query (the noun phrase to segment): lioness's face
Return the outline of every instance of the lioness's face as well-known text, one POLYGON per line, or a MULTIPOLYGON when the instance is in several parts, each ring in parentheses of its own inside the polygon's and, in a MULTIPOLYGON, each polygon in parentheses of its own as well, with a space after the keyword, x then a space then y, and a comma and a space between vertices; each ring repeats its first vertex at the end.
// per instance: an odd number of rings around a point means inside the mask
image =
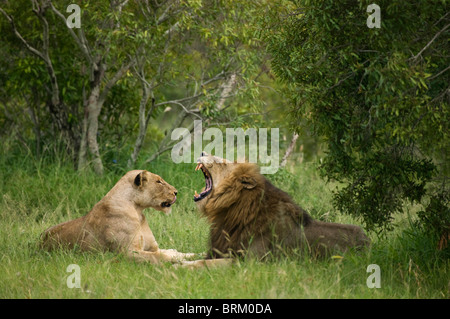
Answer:
POLYGON ((201 170, 204 175, 206 184, 204 189, 198 195, 196 190, 194 196, 194 201, 199 205, 201 200, 203 203, 207 197, 213 190, 231 171, 233 167, 234 163, 222 158, 210 155, 202 151, 202 155, 197 161, 197 165, 195 170, 201 170))
POLYGON ((171 210, 171 205, 175 203, 176 199, 177 191, 173 186, 169 184, 157 175, 144 170, 136 175, 133 182, 133 186, 136 190, 135 199, 135 203, 144 208, 151 207, 157 210, 165 212, 166 214, 170 214, 171 210))

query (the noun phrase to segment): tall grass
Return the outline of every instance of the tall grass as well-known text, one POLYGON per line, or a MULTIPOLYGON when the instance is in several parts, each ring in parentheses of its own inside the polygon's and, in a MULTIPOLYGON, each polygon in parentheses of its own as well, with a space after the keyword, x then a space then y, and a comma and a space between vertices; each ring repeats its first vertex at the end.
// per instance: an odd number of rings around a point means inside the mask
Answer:
MULTIPOLYGON (((88 172, 80 173, 73 170, 71 162, 62 154, 36 159, 30 154, 4 144, 0 156, 0 298, 449 298, 450 265, 448 251, 437 251, 435 238, 429 237, 414 224, 414 216, 399 216, 400 226, 382 238, 370 233, 373 243, 370 249, 358 254, 348 254, 340 258, 318 260, 295 255, 267 261, 243 260, 228 268, 191 270, 164 265, 137 264, 115 253, 84 253, 77 251, 57 251, 49 253, 38 249, 37 244, 40 234, 48 227, 86 214, 97 201, 101 199, 122 175, 126 169, 118 164, 112 165, 104 176, 100 177, 88 172), (381 288, 369 289, 365 282, 369 275, 366 271, 368 264, 379 264, 381 271, 381 288), (66 281, 70 273, 65 270, 69 264, 79 264, 81 272, 81 288, 68 289, 66 281)), ((158 174, 178 189, 178 199, 170 216, 151 210, 146 210, 147 220, 161 248, 174 248, 182 252, 206 252, 208 239, 208 224, 197 212, 192 199, 194 191, 204 186, 203 175, 194 173, 194 165, 174 163, 167 159, 162 158, 150 165, 137 164, 137 168, 146 169, 158 174)), ((314 218, 331 221, 354 223, 358 221, 334 211, 331 205, 330 187, 319 178, 313 164, 306 163, 294 168, 293 172, 281 171, 268 177, 279 187, 290 193, 297 203, 310 211, 314 218)))

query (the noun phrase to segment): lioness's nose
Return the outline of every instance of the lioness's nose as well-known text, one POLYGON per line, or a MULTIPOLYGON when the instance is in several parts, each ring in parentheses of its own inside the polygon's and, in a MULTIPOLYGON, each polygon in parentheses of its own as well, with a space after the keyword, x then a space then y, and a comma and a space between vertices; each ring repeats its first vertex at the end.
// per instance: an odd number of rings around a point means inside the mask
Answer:
POLYGON ((177 191, 175 191, 174 193, 175 197, 177 195, 177 191))

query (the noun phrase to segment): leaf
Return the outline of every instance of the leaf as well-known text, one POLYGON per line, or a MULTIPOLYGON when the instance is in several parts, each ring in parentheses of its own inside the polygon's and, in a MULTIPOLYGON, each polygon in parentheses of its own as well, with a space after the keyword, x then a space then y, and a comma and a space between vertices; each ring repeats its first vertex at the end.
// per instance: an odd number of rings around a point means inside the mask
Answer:
POLYGON ((331 259, 338 259, 339 260, 345 258, 342 256, 338 255, 335 255, 331 256, 331 259))

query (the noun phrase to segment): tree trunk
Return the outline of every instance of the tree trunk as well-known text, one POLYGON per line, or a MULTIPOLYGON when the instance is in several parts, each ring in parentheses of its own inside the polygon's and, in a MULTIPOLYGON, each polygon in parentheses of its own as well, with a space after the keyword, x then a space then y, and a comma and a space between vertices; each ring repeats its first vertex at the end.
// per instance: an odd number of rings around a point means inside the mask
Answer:
POLYGON ((226 100, 230 95, 231 92, 233 91, 237 81, 237 78, 236 73, 232 73, 230 77, 227 82, 226 82, 221 85, 222 91, 219 98, 217 103, 216 106, 218 110, 222 110, 224 108, 224 104, 226 100))
POLYGON ((137 160, 138 156, 143 144, 147 130, 149 120, 153 111, 155 105, 153 97, 152 100, 152 105, 150 109, 146 115, 146 106, 151 95, 151 89, 147 84, 143 83, 143 92, 139 108, 139 131, 138 136, 136 140, 133 152, 127 164, 129 168, 133 167, 137 160))
POLYGON ((296 140, 298 139, 299 135, 296 133, 294 133, 292 137, 291 141, 286 151, 285 155, 284 155, 280 164, 280 167, 285 167, 287 162, 287 158, 289 157, 293 150, 295 146, 296 140))
POLYGON ((99 148, 97 140, 98 126, 98 119, 101 109, 103 103, 99 100, 100 90, 100 83, 99 83, 93 87, 87 103, 87 121, 86 136, 87 146, 92 157, 92 162, 95 173, 99 175, 103 175, 103 166, 99 151, 99 148))
POLYGON ((87 165, 87 138, 88 116, 88 111, 87 106, 84 106, 84 112, 82 124, 82 128, 80 146, 78 156, 78 160, 77 169, 80 171, 85 169, 87 165))
POLYGON ((90 83, 91 90, 88 98, 85 102, 85 109, 82 127, 82 133, 78 161, 78 169, 82 170, 89 166, 88 155, 88 150, 91 155, 94 171, 99 175, 103 175, 103 165, 101 161, 97 139, 98 125, 98 119, 102 104, 99 100, 100 98, 100 88, 104 70, 101 66, 101 58, 92 67, 92 77, 90 83))
MULTIPOLYGON (((105 75, 106 67, 103 63, 103 59, 102 56, 97 56, 96 61, 91 66, 92 70, 91 91, 86 105, 87 115, 85 114, 86 124, 84 121, 82 125, 86 125, 86 130, 84 127, 86 134, 87 147, 83 145, 84 149, 88 148, 92 158, 92 162, 94 170, 97 174, 102 175, 104 170, 101 158, 97 139, 98 129, 98 119, 103 105, 110 90, 127 71, 133 64, 134 60, 129 61, 128 63, 124 63, 121 67, 104 86, 105 87, 101 90, 102 83, 105 75)), ((82 166, 83 162, 83 156, 78 158, 81 159, 78 166, 82 166)))

